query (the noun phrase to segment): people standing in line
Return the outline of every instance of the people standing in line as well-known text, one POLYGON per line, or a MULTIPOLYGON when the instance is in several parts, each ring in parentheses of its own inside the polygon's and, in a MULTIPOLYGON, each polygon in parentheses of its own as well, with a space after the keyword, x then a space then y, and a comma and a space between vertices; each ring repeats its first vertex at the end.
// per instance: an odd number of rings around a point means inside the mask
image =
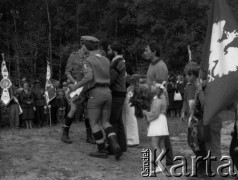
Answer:
MULTIPOLYGON (((164 81, 168 82, 168 70, 167 66, 161 58, 160 55, 160 49, 156 42, 151 42, 150 44, 149 42, 145 49, 144 54, 145 59, 150 61, 151 62, 148 69, 147 74, 146 80, 148 85, 150 86, 154 83, 153 82, 161 83, 164 81)), ((171 137, 167 136, 165 138, 165 148, 169 150, 167 155, 166 158, 166 165, 173 165, 173 152, 171 144, 170 138, 171 137)), ((165 94, 167 102, 168 102, 168 96, 166 91, 165 90, 165 94)))
POLYGON ((111 62, 110 69, 110 87, 112 94, 112 103, 111 112, 110 123, 113 127, 116 133, 118 138, 118 142, 123 152, 127 152, 127 143, 125 129, 122 118, 122 108, 125 101, 126 96, 127 92, 126 85, 126 70, 125 61, 123 57, 123 50, 122 45, 116 42, 108 45, 108 56, 112 57, 113 58, 111 62))
MULTIPOLYGON (((154 150, 156 150, 156 154, 161 154, 161 153, 166 151, 165 143, 165 139, 169 134, 167 122, 167 119, 165 115, 166 113, 166 106, 167 108, 166 102, 166 98, 163 92, 165 88, 163 84, 159 84, 157 83, 153 85, 152 85, 150 89, 150 94, 149 92, 148 98, 151 103, 151 106, 150 111, 144 110, 143 111, 143 115, 144 113, 146 119, 149 123, 148 132, 147 136, 152 138, 151 139, 151 143, 154 150)), ((165 169, 166 163, 164 157, 161 162, 156 161, 155 163, 157 164, 156 168, 155 169, 155 173, 159 173, 160 172, 165 171, 165 169)), ((156 158, 157 159, 158 155, 156 158)))
MULTIPOLYGON (((68 79, 72 84, 76 84, 81 81, 84 76, 83 71, 85 58, 87 57, 87 52, 84 45, 85 38, 87 38, 87 36, 82 36, 80 42, 81 48, 76 52, 71 53, 71 54, 67 62, 65 73, 65 74, 68 79)), ((80 99, 86 99, 84 100, 85 102, 87 97, 86 97, 85 93, 84 93, 79 96, 75 96, 71 98, 69 98, 70 110, 68 114, 67 115, 64 126, 62 127, 63 129, 63 133, 61 139, 64 143, 72 144, 72 141, 69 136, 69 130, 72 123, 74 119, 76 113, 78 109, 83 110, 84 108, 84 102, 80 99)), ((89 120, 86 116, 85 120, 86 132, 86 142, 94 144, 95 142, 92 136, 92 131, 89 122, 89 120)))
POLYGON ((46 103, 45 101, 44 90, 41 86, 40 81, 39 79, 36 79, 34 83, 34 88, 33 86, 32 90, 34 97, 35 104, 36 110, 36 112, 35 125, 39 127, 43 127, 44 123, 45 125, 46 118, 44 112, 44 107, 46 103))
POLYGON ((71 90, 75 90, 83 86, 88 86, 89 98, 87 103, 87 107, 88 115, 94 138, 98 147, 98 151, 90 153, 89 156, 93 157, 102 158, 108 158, 108 152, 104 149, 106 148, 103 134, 101 126, 104 130, 110 146, 116 159, 118 159, 121 157, 122 153, 121 149, 117 141, 116 134, 112 126, 109 121, 110 119, 112 99, 111 90, 109 89, 110 81, 110 61, 105 57, 101 55, 100 51, 98 51, 98 46, 99 42, 97 38, 96 38, 90 36, 85 38, 83 47, 89 52, 89 56, 86 58, 84 66, 84 76, 81 81, 74 85, 70 85, 71 90))
POLYGON ((27 129, 32 128, 32 121, 34 120, 35 116, 35 107, 34 96, 31 90, 30 89, 30 85, 28 81, 24 81, 23 84, 23 90, 20 94, 20 104, 22 108, 23 112, 22 117, 22 119, 26 124, 27 129))

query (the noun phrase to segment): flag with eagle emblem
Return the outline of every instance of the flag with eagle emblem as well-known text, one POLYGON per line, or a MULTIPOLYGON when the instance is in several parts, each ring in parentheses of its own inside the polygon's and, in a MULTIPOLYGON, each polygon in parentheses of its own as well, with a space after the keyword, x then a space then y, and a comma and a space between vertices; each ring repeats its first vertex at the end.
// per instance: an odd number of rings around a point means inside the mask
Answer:
POLYGON ((209 19, 206 35, 205 43, 203 48, 203 52, 201 64, 201 72, 205 72, 207 79, 207 85, 205 91, 204 117, 204 124, 206 125, 210 122, 212 118, 237 99, 238 85, 238 24, 232 13, 231 9, 225 0, 213 0, 212 5, 211 13, 209 19))

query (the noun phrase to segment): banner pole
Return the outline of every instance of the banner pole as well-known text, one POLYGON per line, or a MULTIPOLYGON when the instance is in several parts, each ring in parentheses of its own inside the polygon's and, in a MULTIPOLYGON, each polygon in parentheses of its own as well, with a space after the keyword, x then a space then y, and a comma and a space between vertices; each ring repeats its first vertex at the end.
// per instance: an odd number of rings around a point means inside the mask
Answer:
POLYGON ((49 111, 50 123, 50 128, 51 126, 51 107, 52 106, 48 105, 49 111))
POLYGON ((187 47, 189 58, 189 63, 192 59, 192 54, 190 49, 190 45, 187 46, 187 47))
POLYGON ((4 53, 1 53, 3 61, 4 61, 4 53))

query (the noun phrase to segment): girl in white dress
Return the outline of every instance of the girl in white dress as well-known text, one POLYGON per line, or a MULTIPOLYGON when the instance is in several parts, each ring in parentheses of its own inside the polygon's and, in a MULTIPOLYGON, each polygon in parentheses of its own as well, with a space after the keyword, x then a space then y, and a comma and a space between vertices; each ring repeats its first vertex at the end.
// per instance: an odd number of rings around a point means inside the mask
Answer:
MULTIPOLYGON (((150 111, 147 111, 143 110, 143 115, 144 113, 145 117, 149 123, 148 132, 147 136, 152 138, 151 139, 152 148, 157 150, 157 154, 161 154, 162 151, 165 151, 165 147, 164 140, 165 136, 168 136, 169 134, 166 116, 165 117, 166 109, 166 98, 164 94, 164 86, 165 82, 161 83, 163 84, 156 84, 151 86, 151 91, 149 96, 154 98, 152 98, 152 99, 150 111)), ((156 162, 157 166, 155 170, 156 173, 164 171, 166 163, 165 162, 165 158, 163 158, 162 163, 162 165, 160 162, 156 162)))

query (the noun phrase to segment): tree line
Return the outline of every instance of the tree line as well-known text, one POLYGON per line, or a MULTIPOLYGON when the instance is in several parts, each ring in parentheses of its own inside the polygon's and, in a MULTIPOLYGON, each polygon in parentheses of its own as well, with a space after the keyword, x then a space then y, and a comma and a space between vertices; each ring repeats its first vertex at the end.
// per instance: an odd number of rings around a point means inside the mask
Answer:
MULTIPOLYGON (((161 48, 161 53, 169 68, 170 72, 182 71, 184 66, 188 61, 188 55, 187 46, 190 45, 192 53, 192 59, 197 62, 200 62, 200 57, 205 36, 207 21, 211 0, 36 0, 0 0, 0 52, 5 54, 8 69, 13 79, 18 79, 23 76, 44 79, 46 71, 46 60, 50 61, 52 65, 53 78, 59 80, 65 79, 64 72, 67 60, 71 52, 76 51, 79 47, 80 36, 85 35, 92 35, 98 37, 101 41, 101 47, 106 51, 107 45, 110 41, 118 41, 123 44, 128 67, 133 67, 132 72, 145 73, 148 63, 143 58, 143 48, 147 41, 154 40, 158 42, 161 48)), ((236 18, 238 15, 238 0, 227 0, 233 10, 236 18)))

